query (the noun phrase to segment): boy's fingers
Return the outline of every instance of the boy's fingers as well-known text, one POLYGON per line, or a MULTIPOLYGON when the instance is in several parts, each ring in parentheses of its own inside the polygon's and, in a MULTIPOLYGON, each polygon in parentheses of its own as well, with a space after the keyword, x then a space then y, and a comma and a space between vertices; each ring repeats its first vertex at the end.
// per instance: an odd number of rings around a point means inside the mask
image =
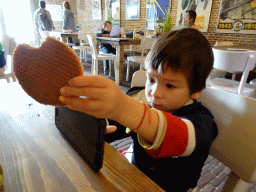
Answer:
POLYGON ((94 87, 103 88, 107 87, 109 79, 98 75, 88 75, 84 76, 79 76, 75 77, 69 81, 69 85, 71 86, 78 87, 94 87))
POLYGON ((112 125, 110 125, 106 127, 106 133, 112 133, 116 131, 117 129, 117 127, 112 125))
POLYGON ((67 106, 72 109, 75 110, 87 113, 94 116, 100 115, 100 108, 101 110, 103 106, 101 101, 100 103, 100 100, 92 99, 88 98, 70 97, 66 97, 60 96, 59 100, 67 106))
POLYGON ((64 96, 75 96, 80 97, 78 96, 83 96, 91 98, 98 99, 102 97, 104 91, 103 89, 105 88, 96 88, 86 87, 82 88, 78 87, 64 87, 60 89, 60 93, 64 96))

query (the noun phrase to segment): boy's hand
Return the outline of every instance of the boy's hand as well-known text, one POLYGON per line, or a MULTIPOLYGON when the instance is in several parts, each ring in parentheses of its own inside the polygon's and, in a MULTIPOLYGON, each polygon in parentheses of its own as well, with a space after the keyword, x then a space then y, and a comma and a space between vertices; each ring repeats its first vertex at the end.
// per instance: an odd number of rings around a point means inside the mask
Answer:
POLYGON ((114 120, 122 113, 124 105, 126 101, 127 96, 123 92, 115 83, 115 82, 107 78, 97 75, 88 75, 84 76, 79 76, 74 78, 69 81, 69 86, 61 88, 60 91, 62 95, 60 98, 60 100, 74 110, 80 111, 99 118, 105 118, 114 120))

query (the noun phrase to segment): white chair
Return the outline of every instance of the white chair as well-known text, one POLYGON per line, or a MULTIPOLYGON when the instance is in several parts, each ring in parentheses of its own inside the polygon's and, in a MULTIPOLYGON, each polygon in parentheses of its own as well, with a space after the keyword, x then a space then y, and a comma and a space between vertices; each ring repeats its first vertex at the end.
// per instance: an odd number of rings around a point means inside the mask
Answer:
POLYGON ((129 79, 130 63, 131 62, 139 63, 140 65, 140 70, 144 69, 143 68, 143 65, 146 58, 146 56, 144 56, 145 50, 150 49, 155 40, 156 39, 152 38, 142 37, 141 40, 141 47, 142 49, 141 56, 131 56, 127 57, 127 68, 126 81, 130 80, 129 79))
POLYGON ((9 36, 5 35, 3 35, 2 40, 2 46, 5 52, 5 56, 7 65, 7 69, 5 73, 1 75, 0 74, 0 79, 6 79, 8 83, 12 82, 10 80, 12 77, 13 81, 14 82, 16 82, 17 81, 15 75, 13 71, 13 65, 12 56, 16 47, 17 44, 14 38, 10 38, 9 36))
MULTIPOLYGON (((210 74, 210 78, 216 78, 216 77, 220 78, 224 78, 227 73, 227 71, 217 69, 213 69, 210 74)), ((232 46, 234 45, 233 42, 225 41, 215 41, 217 42, 213 45, 215 46, 224 47, 228 46, 232 46)), ((235 78, 235 74, 237 73, 232 73, 234 74, 233 77, 232 79, 234 80, 233 78, 235 78)))
MULTIPOLYGON (((239 192, 246 191, 250 183, 256 183, 256 131, 255 127, 256 107, 256 100, 251 98, 238 95, 224 91, 209 88, 205 88, 198 100, 200 102, 212 112, 218 127, 218 136, 214 141, 210 149, 210 154, 231 169, 231 172, 222 191, 225 192, 239 192)), ((145 85, 146 71, 137 71, 133 74, 132 87, 145 85)))
MULTIPOLYGON (((114 68, 116 72, 118 69, 118 65, 116 61, 116 55, 110 54, 98 54, 97 51, 96 44, 97 44, 96 40, 96 36, 94 35, 89 35, 88 33, 87 37, 91 48, 92 60, 92 74, 98 74, 98 61, 101 60, 113 60, 114 62, 114 68)), ((111 62, 109 62, 109 76, 111 76, 111 62)))
POLYGON ((218 128, 218 135, 211 147, 210 154, 231 169, 231 173, 230 173, 222 191, 223 192, 242 192, 247 191, 248 185, 251 183, 256 183, 256 131, 255 127, 256 107, 256 100, 251 98, 246 97, 215 89, 207 88, 202 93, 198 100, 200 102, 211 111, 215 118, 218 128))
POLYGON ((130 45, 128 46, 129 48, 124 49, 124 54, 127 55, 131 56, 135 56, 136 51, 132 49, 134 48, 131 48, 134 46, 130 45))
POLYGON ((132 77, 131 85, 131 89, 133 87, 144 87, 147 79, 146 72, 147 71, 141 70, 137 70, 139 71, 135 71, 132 77))
POLYGON ((88 43, 87 34, 89 33, 79 32, 78 33, 78 37, 80 45, 81 46, 73 46, 71 47, 75 50, 79 50, 80 52, 80 59, 82 63, 82 59, 83 57, 86 61, 87 63, 88 59, 88 55, 87 52, 89 48, 90 50, 90 44, 88 43))
POLYGON ((224 70, 231 73, 236 72, 241 72, 243 73, 242 77, 240 81, 241 82, 222 78, 217 78, 209 80, 208 85, 213 88, 220 89, 237 94, 249 97, 255 97, 255 86, 247 84, 246 82, 250 71, 254 68, 255 64, 256 58, 255 52, 245 51, 225 51, 213 48, 214 58, 214 68, 222 70, 224 70))

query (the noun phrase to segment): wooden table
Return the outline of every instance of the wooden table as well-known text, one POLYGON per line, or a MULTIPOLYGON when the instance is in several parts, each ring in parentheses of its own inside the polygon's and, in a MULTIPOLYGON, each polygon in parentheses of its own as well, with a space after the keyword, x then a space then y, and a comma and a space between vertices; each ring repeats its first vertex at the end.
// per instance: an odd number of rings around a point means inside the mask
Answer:
POLYGON ((62 42, 67 43, 67 41, 68 37, 77 38, 78 38, 78 33, 70 33, 62 32, 52 31, 54 32, 50 32, 50 36, 53 36, 57 38, 58 37, 60 38, 62 42))
POLYGON ((140 39, 124 38, 120 38, 102 37, 97 37, 96 39, 98 43, 104 43, 109 44, 116 45, 116 49, 117 63, 118 61, 117 71, 115 68, 115 83, 119 85, 123 83, 123 79, 124 63, 124 45, 138 45, 142 42, 141 41, 140 39))
POLYGON ((55 126, 54 113, 54 107, 42 105, 38 103, 27 95, 17 83, 11 83, 7 84, 7 83, 0 82, 1 91, 0 98, 0 163, 3 169, 4 177, 4 187, 5 191, 11 192, 54 191, 54 192, 97 191, 164 191, 162 189, 123 157, 106 142, 104 156, 104 163, 102 169, 97 173, 93 171, 63 137, 55 126))

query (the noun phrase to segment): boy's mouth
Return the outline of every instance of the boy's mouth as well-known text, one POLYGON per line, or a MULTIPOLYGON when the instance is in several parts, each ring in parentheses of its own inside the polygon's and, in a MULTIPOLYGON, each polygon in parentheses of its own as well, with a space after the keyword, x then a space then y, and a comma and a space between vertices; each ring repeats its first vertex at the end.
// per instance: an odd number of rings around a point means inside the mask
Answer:
POLYGON ((161 105, 152 103, 152 107, 158 109, 159 109, 163 106, 161 105))

